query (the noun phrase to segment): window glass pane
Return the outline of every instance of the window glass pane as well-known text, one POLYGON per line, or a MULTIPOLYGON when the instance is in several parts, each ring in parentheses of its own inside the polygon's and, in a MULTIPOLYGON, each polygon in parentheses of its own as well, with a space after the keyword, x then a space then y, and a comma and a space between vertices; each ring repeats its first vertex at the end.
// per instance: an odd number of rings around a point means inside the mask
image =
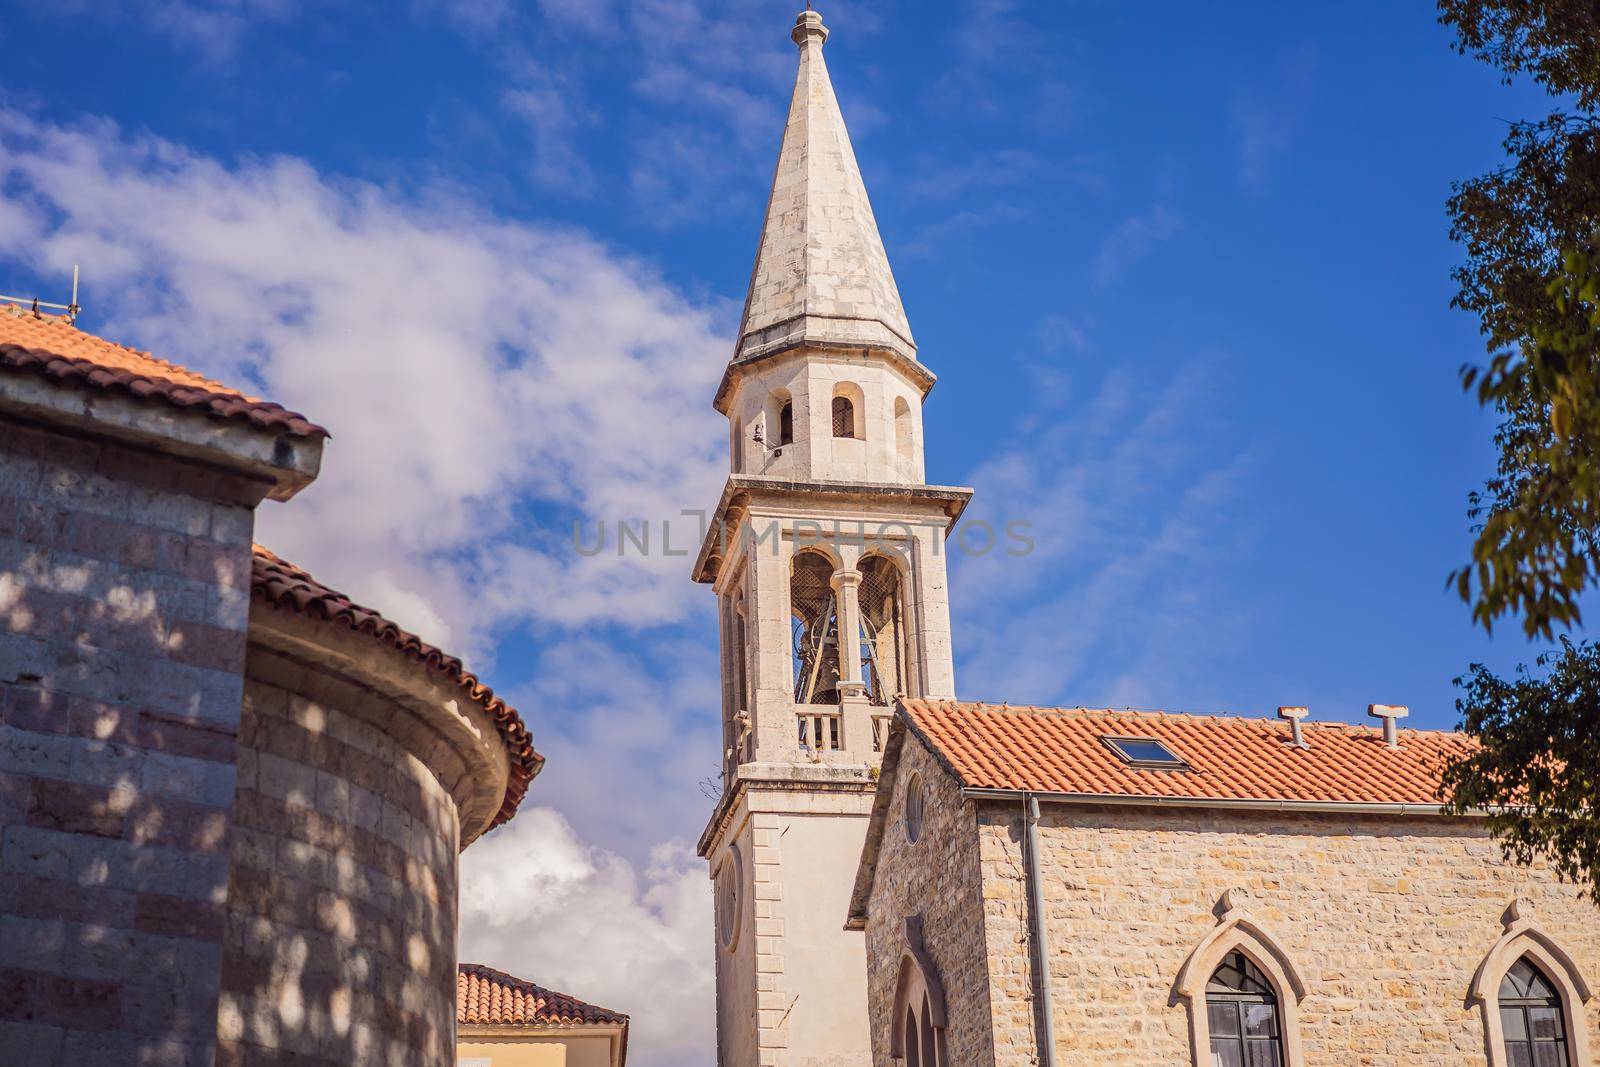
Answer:
POLYGON ((1242 1055, 1242 1050, 1237 1040, 1219 1040, 1213 1037, 1211 1045, 1212 1056, 1211 1061, 1212 1067, 1245 1067, 1242 1055))
POLYGON ((1247 1041, 1247 1067, 1279 1067, 1278 1042, 1274 1039, 1247 1041))
POLYGON ((1565 1045, 1554 1042, 1539 1042, 1533 1046, 1535 1067, 1570 1067, 1565 1054, 1565 1045))
POLYGON ((1518 963, 1527 968, 1527 978, 1526 985, 1529 998, 1557 1000, 1558 997, 1554 988, 1540 970, 1534 966, 1525 958, 1518 963))
POLYGON ((1239 1016, 1237 1004, 1228 1002, 1208 1004, 1210 1030, 1213 1037, 1237 1037, 1239 1033, 1239 1016))
POLYGON ((918 1044, 919 1038, 916 1021, 912 1011, 908 1006, 904 1019, 903 1036, 905 1060, 907 1067, 921 1067, 921 1063, 918 1044))
POLYGON ((1508 970, 1501 983, 1499 993, 1500 998, 1518 999, 1524 996, 1526 991, 1526 966, 1524 962, 1519 960, 1508 970))
POLYGON ((1553 1008, 1543 1007, 1531 1007, 1529 1011, 1529 1025, 1534 1039, 1556 1040, 1563 1036, 1558 1011, 1553 1008))
POLYGON ((1268 1038, 1277 1036, 1276 1011, 1272 1004, 1243 1004, 1245 1020, 1245 1034, 1250 1037, 1268 1038))
POLYGON ((1183 760, 1157 739, 1124 738, 1105 738, 1106 742, 1126 761, 1142 763, 1150 763, 1183 767, 1183 760))
POLYGON ((1526 1041, 1528 1037, 1525 1012, 1521 1007, 1502 1007, 1500 1011, 1504 1038, 1508 1041, 1526 1041))
POLYGON ((1242 952, 1233 952, 1224 958, 1208 983, 1208 991, 1251 994, 1269 1001, 1275 1000, 1272 989, 1264 974, 1242 952))
POLYGON ((1507 1048, 1507 1060, 1509 1067, 1534 1067, 1529 1044, 1519 1043, 1512 1044, 1508 1043, 1507 1048))

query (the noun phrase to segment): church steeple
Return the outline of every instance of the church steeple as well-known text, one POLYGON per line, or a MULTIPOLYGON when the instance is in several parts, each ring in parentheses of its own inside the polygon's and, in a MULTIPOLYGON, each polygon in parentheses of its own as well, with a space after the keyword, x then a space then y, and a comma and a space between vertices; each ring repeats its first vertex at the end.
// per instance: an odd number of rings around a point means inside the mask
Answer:
POLYGON ((809 8, 795 20, 799 67, 740 332, 714 404, 729 423, 730 475, 705 531, 693 575, 716 592, 722 657, 723 789, 698 847, 716 881, 719 1064, 870 1066, 873 1056, 865 1011, 865 951, 861 934, 840 928, 873 801, 875 776, 896 696, 952 697, 954 692, 945 543, 972 490, 926 482, 922 404, 935 380, 917 353, 821 52, 828 30, 809 8))
MULTIPOLYGON (((917 350, 822 53, 828 31, 818 13, 809 9, 799 14, 792 35, 800 51, 797 76, 732 362, 734 366, 801 345, 868 348, 915 365, 917 350)), ((719 409, 729 382, 719 392, 719 409)))

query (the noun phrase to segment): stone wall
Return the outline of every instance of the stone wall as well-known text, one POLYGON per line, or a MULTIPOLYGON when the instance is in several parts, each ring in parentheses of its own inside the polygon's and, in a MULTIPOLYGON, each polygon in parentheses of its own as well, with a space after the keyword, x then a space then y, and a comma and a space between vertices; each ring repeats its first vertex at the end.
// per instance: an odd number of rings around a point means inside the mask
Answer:
POLYGON ((886 1067, 903 1062, 890 1059, 890 1030, 901 960, 907 950, 905 918, 915 914, 923 915, 925 942, 941 974, 949 1015, 947 1033, 950 1064, 962 1067, 988 1067, 993 1064, 984 928, 984 904, 978 857, 978 837, 973 804, 962 802, 955 782, 937 766, 925 748, 909 734, 905 737, 895 778, 895 790, 879 851, 877 872, 867 916, 868 999, 874 1065, 886 1067), (909 782, 918 774, 925 787, 925 824, 917 843, 909 842, 905 830, 905 804, 909 782))
MULTIPOLYGON (((1235 812, 1046 804, 1041 828, 1050 935, 1052 985, 1060 1062, 1135 1066, 1190 1063, 1188 1011, 1173 987, 1184 960, 1217 923, 1221 895, 1236 888, 1297 968, 1307 987, 1299 1012, 1306 1067, 1360 1064, 1370 1067, 1483 1067, 1486 1052, 1482 1015, 1466 998, 1475 971, 1503 932, 1502 915, 1515 897, 1527 898, 1543 927, 1567 947, 1591 982, 1600 977, 1600 915, 1545 868, 1508 865, 1476 819, 1235 812)), ((1022 1067, 1035 1061, 1019 811, 986 802, 979 816, 997 1067, 1022 1067)), ((1590 1003, 1584 1023, 1593 1035, 1600 1018, 1600 997, 1590 1003)))
MULTIPOLYGON (((383 712, 381 697, 350 687, 350 701, 308 698, 257 678, 257 663, 276 657, 253 648, 240 735, 239 772, 223 962, 218 1064, 395 1065, 453 1063, 456 925, 457 806, 439 776, 451 777, 450 762, 433 753, 438 770, 420 760, 398 710, 392 732, 372 724, 383 712)), ((293 673, 279 660, 270 674, 293 673)))
POLYGON ((213 1052, 234 756, 248 613, 252 509, 265 488, 183 460, 8 422, 0 423, 0 1062, 7 1064, 210 1064, 213 1052))

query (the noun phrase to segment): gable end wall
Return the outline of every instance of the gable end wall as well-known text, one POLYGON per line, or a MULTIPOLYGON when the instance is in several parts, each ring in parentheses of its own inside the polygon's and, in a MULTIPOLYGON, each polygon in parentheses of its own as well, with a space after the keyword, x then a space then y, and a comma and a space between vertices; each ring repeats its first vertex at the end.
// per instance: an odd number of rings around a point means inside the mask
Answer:
POLYGON ((975 804, 962 802, 957 784, 912 734, 906 733, 895 779, 895 790, 880 846, 867 917, 868 993, 873 1059, 875 1067, 899 1067, 904 1061, 889 1058, 890 1030, 901 958, 906 951, 905 917, 922 914, 925 944, 939 968, 948 1006, 949 1063, 963 1067, 991 1067, 995 1063, 988 1014, 989 1000, 983 890, 978 860, 975 804), (906 840, 904 817, 907 785, 917 773, 925 786, 923 833, 915 844, 906 840))

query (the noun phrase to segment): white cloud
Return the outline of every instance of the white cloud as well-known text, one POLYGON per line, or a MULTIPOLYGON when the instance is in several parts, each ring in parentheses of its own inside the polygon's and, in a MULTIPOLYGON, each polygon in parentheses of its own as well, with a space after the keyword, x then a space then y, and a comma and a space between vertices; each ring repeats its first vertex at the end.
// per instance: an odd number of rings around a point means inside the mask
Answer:
POLYGON ((597 113, 583 105, 581 97, 572 92, 569 85, 553 80, 547 84, 532 84, 503 93, 503 103, 507 111, 530 128, 533 138, 533 163, 531 174, 535 182, 543 186, 559 189, 570 195, 582 196, 592 192, 593 174, 577 143, 577 133, 599 122, 597 113))
MULTIPOLYGON (((536 786, 539 795, 554 797, 582 834, 640 862, 661 840, 692 840, 701 830, 714 802, 704 789, 720 786, 720 694, 717 674, 716 625, 708 610, 703 624, 681 637, 658 631, 647 646, 625 649, 599 635, 564 636, 545 642, 532 666, 532 681, 513 694, 517 706, 528 709, 560 709, 559 714, 540 715, 539 747, 550 759, 536 786)), ((702 591, 708 609, 712 597, 702 591)))
POLYGON ((1230 108, 1230 118, 1237 144, 1239 185, 1247 189, 1259 189, 1265 185, 1278 158, 1289 151, 1295 132, 1311 102, 1318 59, 1317 49, 1306 47, 1286 55, 1278 62, 1272 84, 1236 92, 1230 108))
POLYGON ((1161 202, 1146 211, 1127 218, 1112 231, 1103 242, 1096 259, 1094 270, 1095 284, 1100 287, 1111 285, 1158 245, 1175 235, 1182 229, 1182 220, 1172 208, 1161 202))
POLYGON ((243 37, 252 26, 261 22, 285 22, 300 9, 299 0, 58 0, 53 6, 56 13, 72 18, 116 19, 165 36, 179 46, 196 52, 209 61, 217 62, 231 58, 236 53, 243 37))
MULTIPOLYGON (((788 33, 794 11, 740 0, 542 0, 510 9, 497 4, 490 15, 462 0, 414 0, 413 7, 454 28, 486 53, 511 87, 501 97, 509 113, 534 133, 535 180, 568 193, 566 175, 575 174, 618 185, 638 221, 664 228, 737 207, 757 211, 796 71, 797 53, 788 33), (583 117, 603 111, 609 119, 602 144, 583 117), (553 169, 544 157, 553 144, 560 154, 553 169)), ((837 0, 826 11, 829 26, 857 41, 882 31, 883 22, 871 5, 837 0)), ((852 79, 841 90, 853 132, 859 137, 883 116, 852 79)))
POLYGON ((689 304, 647 270, 573 230, 489 217, 442 193, 407 199, 376 186, 329 179, 295 159, 250 160, 231 167, 160 140, 129 138, 105 123, 70 128, 40 123, 13 111, 0 113, 0 175, 6 189, 0 252, 44 271, 84 264, 86 322, 259 391, 325 422, 332 432, 320 480, 290 505, 262 508, 261 531, 282 552, 452 647, 482 651, 489 630, 525 621, 656 623, 680 618, 695 596, 682 559, 578 555, 572 544, 571 521, 673 516, 713 500, 722 475, 721 430, 707 403, 727 349, 712 309, 689 304))
POLYGON ((714 1044, 711 897, 704 866, 685 846, 661 845, 642 872, 617 854, 585 845, 562 816, 547 808, 524 809, 513 822, 481 840, 461 855, 461 960, 485 964, 631 1016, 630 1062, 638 1067, 700 1067, 711 1059, 714 1044))
POLYGON ((1076 43, 1052 38, 1048 31, 1029 20, 1033 10, 1021 0, 960 0, 941 20, 948 29, 951 58, 941 60, 942 73, 928 81, 927 102, 934 110, 973 114, 994 123, 1021 123, 1037 133, 1052 132, 1072 123, 1078 114, 1081 87, 1058 73, 1076 66, 1071 59, 1076 43))

